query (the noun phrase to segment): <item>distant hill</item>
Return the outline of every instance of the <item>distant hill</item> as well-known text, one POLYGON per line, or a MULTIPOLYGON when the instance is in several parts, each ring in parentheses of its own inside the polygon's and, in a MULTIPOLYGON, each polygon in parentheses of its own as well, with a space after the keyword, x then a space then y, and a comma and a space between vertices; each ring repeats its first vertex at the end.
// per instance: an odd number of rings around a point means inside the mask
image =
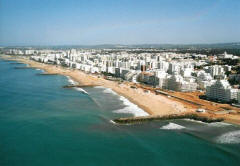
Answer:
POLYGON ((210 49, 240 49, 240 42, 237 42, 233 43, 226 43, 206 44, 144 44, 128 45, 116 44, 112 44, 92 45, 62 45, 42 46, 44 45, 39 46, 35 45, 36 46, 8 46, 7 48, 37 48, 59 49, 66 49, 77 48, 96 49, 112 49, 131 48, 145 48, 172 49, 205 49, 203 48, 210 49))
POLYGON ((133 45, 130 47, 145 48, 159 48, 168 49, 181 48, 185 49, 190 48, 197 48, 195 49, 204 48, 211 48, 216 49, 220 48, 229 49, 240 49, 240 42, 238 43, 227 43, 211 44, 147 44, 137 45, 133 45))

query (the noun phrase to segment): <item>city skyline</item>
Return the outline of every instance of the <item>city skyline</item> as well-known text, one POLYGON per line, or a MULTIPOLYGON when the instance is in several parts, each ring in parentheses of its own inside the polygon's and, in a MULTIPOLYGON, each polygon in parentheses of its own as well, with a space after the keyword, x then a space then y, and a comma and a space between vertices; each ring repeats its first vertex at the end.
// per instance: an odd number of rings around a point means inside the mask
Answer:
POLYGON ((128 45, 135 44, 183 44, 220 43, 239 42, 240 32, 236 30, 240 28, 240 23, 237 21, 240 15, 240 2, 235 0, 228 1, 224 0, 205 1, 180 1, 172 0, 168 1, 164 0, 159 1, 153 0, 149 2, 143 1, 127 1, 123 0, 116 2, 106 0, 104 1, 76 1, 72 0, 68 1, 31 1, 25 0, 21 1, 5 0, 0 1, 0 19, 1 23, 0 28, 0 45, 88 45, 111 44, 124 44, 128 45))

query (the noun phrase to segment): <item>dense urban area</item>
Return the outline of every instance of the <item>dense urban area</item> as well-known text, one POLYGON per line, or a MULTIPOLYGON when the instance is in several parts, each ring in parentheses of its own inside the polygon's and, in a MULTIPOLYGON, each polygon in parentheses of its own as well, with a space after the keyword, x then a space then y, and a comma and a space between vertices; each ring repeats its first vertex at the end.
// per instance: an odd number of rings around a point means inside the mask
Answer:
POLYGON ((125 81, 139 85, 145 85, 162 91, 175 92, 200 92, 198 97, 205 100, 209 100, 221 103, 227 103, 239 107, 240 103, 240 57, 236 55, 224 51, 209 55, 200 50, 189 50, 185 51, 176 49, 133 48, 96 49, 49 49, 17 48, 1 48, 1 53, 11 55, 26 56, 35 61, 48 64, 60 65, 65 67, 77 69, 87 73, 103 75, 107 79, 117 81, 125 81))

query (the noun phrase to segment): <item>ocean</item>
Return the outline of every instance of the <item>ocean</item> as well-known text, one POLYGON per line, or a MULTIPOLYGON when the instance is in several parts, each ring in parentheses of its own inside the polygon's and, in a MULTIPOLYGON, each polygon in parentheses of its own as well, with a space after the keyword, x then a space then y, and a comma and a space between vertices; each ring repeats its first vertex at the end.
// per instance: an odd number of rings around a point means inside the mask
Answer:
POLYGON ((13 64, 13 62, 5 61, 0 59, 0 166, 77 166, 81 165, 86 166, 119 166, 117 165, 159 166, 239 166, 240 162, 240 127, 224 123, 217 123, 209 124, 188 120, 177 120, 153 122, 135 125, 118 125, 111 122, 112 119, 122 117, 147 115, 146 113, 123 97, 118 95, 111 90, 103 87, 68 89, 61 88, 73 82, 70 78, 58 75, 38 75, 43 70, 31 69, 16 69, 17 66, 26 66, 23 64, 13 64))

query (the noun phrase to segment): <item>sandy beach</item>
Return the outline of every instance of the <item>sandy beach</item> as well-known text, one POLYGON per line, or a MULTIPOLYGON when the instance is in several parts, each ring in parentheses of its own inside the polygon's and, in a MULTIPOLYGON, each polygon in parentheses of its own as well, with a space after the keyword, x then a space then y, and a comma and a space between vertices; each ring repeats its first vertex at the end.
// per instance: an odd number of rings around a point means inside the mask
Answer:
MULTIPOLYGON (((150 115, 154 116, 155 115, 162 115, 181 114, 195 112, 197 107, 192 105, 181 102, 172 98, 167 98, 169 97, 161 95, 157 95, 151 91, 147 92, 141 88, 131 88, 131 84, 127 82, 120 83, 113 81, 107 80, 103 78, 96 75, 91 74, 87 74, 79 70, 71 69, 59 66, 46 64, 41 63, 30 60, 26 58, 15 58, 14 60, 27 64, 32 67, 44 70, 47 74, 58 74, 70 77, 75 81, 79 83, 79 85, 88 86, 102 86, 106 88, 110 88, 111 89, 120 95, 123 96, 133 103, 137 105, 146 112, 150 115)), ((229 115, 231 114, 223 115, 217 115, 210 113, 205 113, 206 116, 223 117, 226 121, 226 122, 240 125, 240 115, 229 115)), ((7 58, 6 56, 3 58, 7 58)))
POLYGON ((81 85, 98 86, 102 86, 106 88, 110 88, 111 89, 120 95, 123 96, 129 100, 133 103, 137 105, 150 115, 167 115, 171 114, 182 113, 192 111, 190 110, 185 108, 185 107, 182 103, 175 101, 172 100, 164 96, 158 95, 153 94, 155 93, 150 92, 146 93, 143 89, 139 88, 135 89, 131 88, 127 83, 123 83, 119 84, 118 82, 110 81, 96 75, 87 74, 79 70, 69 69, 64 67, 46 64, 41 63, 33 61, 28 59, 18 58, 16 60, 29 65, 31 67, 38 68, 43 70, 47 73, 52 74, 58 74, 71 77, 71 79, 72 79, 77 82, 81 85))
POLYGON ((171 100, 166 97, 162 96, 158 96, 152 93, 145 93, 143 89, 137 88, 139 89, 133 89, 128 85, 123 83, 121 84, 117 83, 119 82, 110 81, 100 77, 100 78, 94 75, 86 74, 82 71, 63 68, 63 67, 44 64, 28 60, 21 60, 21 62, 29 64, 31 67, 35 67, 41 69, 50 74, 59 74, 71 77, 74 81, 78 82, 81 85, 98 86, 102 86, 106 88, 110 88, 111 89, 120 95, 125 97, 132 102, 137 105, 151 115, 166 115, 180 113, 185 112, 187 111, 182 104, 171 100))

